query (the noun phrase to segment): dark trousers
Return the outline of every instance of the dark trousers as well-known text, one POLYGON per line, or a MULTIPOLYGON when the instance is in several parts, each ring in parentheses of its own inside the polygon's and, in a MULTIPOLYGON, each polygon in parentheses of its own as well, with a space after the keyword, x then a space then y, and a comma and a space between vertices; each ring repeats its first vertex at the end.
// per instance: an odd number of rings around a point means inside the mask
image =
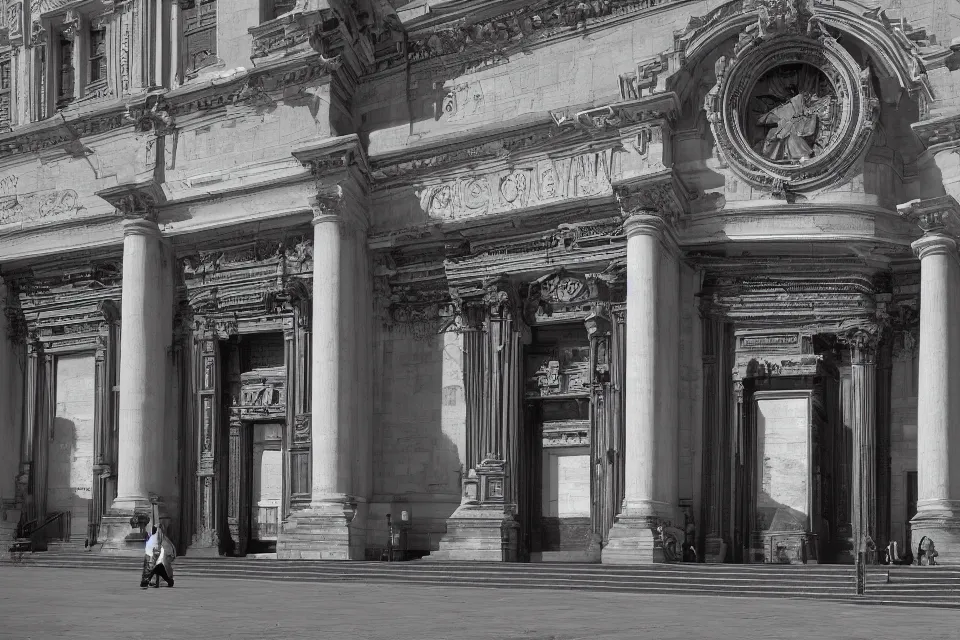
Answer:
POLYGON ((140 586, 142 588, 147 588, 150 584, 151 580, 155 578, 154 582, 155 586, 159 586, 160 577, 164 579, 168 586, 173 586, 173 579, 167 575, 164 564, 159 562, 151 569, 148 559, 144 558, 143 568, 140 586))

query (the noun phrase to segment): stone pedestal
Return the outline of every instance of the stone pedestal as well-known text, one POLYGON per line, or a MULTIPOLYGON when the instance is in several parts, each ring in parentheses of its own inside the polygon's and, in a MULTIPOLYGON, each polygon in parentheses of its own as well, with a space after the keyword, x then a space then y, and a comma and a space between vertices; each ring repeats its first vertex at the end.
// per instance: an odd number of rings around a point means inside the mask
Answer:
POLYGON ((655 516, 632 516, 628 514, 618 516, 616 522, 610 531, 607 544, 602 551, 602 564, 640 564, 661 563, 665 561, 665 557, 660 539, 657 530, 659 519, 655 516))
POLYGON ((149 537, 151 532, 151 517, 152 505, 148 502, 144 505, 139 505, 131 514, 124 510, 111 509, 101 520, 101 538, 104 542, 100 549, 104 553, 119 555, 139 556, 143 554, 146 541, 149 537))
POLYGON ((277 544, 277 558, 282 559, 363 560, 364 556, 363 536, 359 536, 353 524, 357 511, 356 505, 332 502, 325 504, 312 504, 309 509, 292 513, 285 524, 277 544))
POLYGON ((446 522, 447 529, 439 544, 439 549, 431 553, 428 559, 436 561, 453 560, 504 562, 515 562, 518 558, 519 525, 514 517, 514 506, 505 502, 506 464, 502 459, 489 457, 468 472, 468 476, 462 480, 462 503, 446 522))
POLYGON ((6 551, 10 543, 16 539, 16 532, 21 516, 21 510, 13 507, 5 507, 0 513, 0 556, 6 551))
POLYGON ((446 522, 447 532, 441 539, 438 550, 433 552, 424 560, 441 561, 468 561, 513 562, 517 561, 519 524, 514 520, 512 513, 502 506, 461 505, 446 522))

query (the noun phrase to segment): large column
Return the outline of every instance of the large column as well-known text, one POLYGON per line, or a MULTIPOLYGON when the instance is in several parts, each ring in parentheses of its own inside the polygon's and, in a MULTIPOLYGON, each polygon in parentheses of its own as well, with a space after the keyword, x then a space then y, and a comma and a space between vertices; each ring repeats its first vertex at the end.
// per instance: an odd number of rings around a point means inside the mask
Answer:
POLYGON ((147 219, 134 219, 124 222, 124 239, 119 388, 118 493, 113 505, 115 509, 133 511, 149 504, 148 470, 150 462, 147 447, 151 439, 151 432, 160 428, 163 405, 162 364, 165 360, 158 334, 160 326, 159 289, 161 274, 161 250, 157 223, 147 219))
POLYGON ((121 306, 118 417, 117 468, 117 495, 102 522, 103 551, 142 554, 142 544, 148 534, 153 510, 152 503, 162 501, 152 467, 151 455, 161 451, 165 414, 166 382, 164 316, 173 312, 163 307, 162 296, 164 272, 162 239, 156 219, 156 207, 163 199, 162 191, 151 182, 123 185, 97 193, 113 205, 123 217, 123 274, 121 306))
MULTIPOLYGON (((877 543, 876 500, 876 368, 877 336, 873 333, 858 328, 846 337, 850 347, 852 381, 852 412, 853 457, 852 516, 854 546, 856 553, 867 553, 867 538, 877 543)), ((876 554, 869 554, 864 558, 869 562, 875 562, 876 554)))
POLYGON ((957 236, 960 208, 954 198, 947 196, 900 205, 901 214, 918 223, 926 234, 911 245, 921 262, 919 364, 917 429, 918 511, 911 523, 914 551, 925 537, 932 541, 939 553, 937 562, 943 564, 960 564, 960 460, 951 460, 951 451, 956 458, 960 449, 960 326, 955 322, 960 313, 960 263, 957 251, 957 236))
POLYGON ((345 495, 340 471, 341 455, 340 420, 340 354, 342 337, 340 300, 341 290, 341 218, 335 211, 318 201, 313 218, 314 246, 312 377, 311 407, 312 417, 312 463, 311 507, 318 508, 330 502, 343 502, 345 495))
POLYGON ((364 357, 356 346, 359 332, 365 336, 372 308, 358 300, 371 285, 365 266, 368 221, 366 209, 364 154, 358 137, 354 134, 327 139, 292 150, 292 154, 311 171, 319 194, 309 202, 313 212, 313 266, 310 417, 311 481, 309 507, 292 512, 282 526, 277 545, 278 558, 363 559, 366 549, 366 501, 371 484, 363 478, 371 463, 372 447, 364 445, 370 425, 358 407, 370 401, 368 381, 359 379, 357 358, 364 357))
POLYGON ((675 440, 677 436, 677 403, 668 395, 678 393, 678 380, 672 379, 678 371, 675 361, 679 358, 677 331, 670 325, 670 309, 678 310, 677 278, 673 274, 677 261, 669 228, 661 217, 644 212, 629 215, 624 226, 627 237, 627 305, 626 366, 624 387, 625 451, 625 498, 602 555, 602 562, 609 564, 632 564, 664 561, 664 554, 657 538, 657 526, 673 522, 677 505, 671 501, 675 492, 677 467, 675 440))
POLYGON ((359 392, 350 374, 353 364, 346 360, 355 356, 354 349, 343 346, 350 338, 355 315, 349 311, 354 308, 350 283, 356 268, 354 246, 344 240, 353 237, 348 226, 354 224, 356 201, 339 187, 334 194, 322 195, 313 200, 314 266, 312 311, 311 462, 311 501, 308 509, 294 513, 284 527, 278 545, 278 558, 342 559, 363 559, 363 531, 351 525, 357 514, 357 505, 352 493, 351 473, 356 453, 351 446, 356 435, 350 427, 357 424, 352 397, 359 392))

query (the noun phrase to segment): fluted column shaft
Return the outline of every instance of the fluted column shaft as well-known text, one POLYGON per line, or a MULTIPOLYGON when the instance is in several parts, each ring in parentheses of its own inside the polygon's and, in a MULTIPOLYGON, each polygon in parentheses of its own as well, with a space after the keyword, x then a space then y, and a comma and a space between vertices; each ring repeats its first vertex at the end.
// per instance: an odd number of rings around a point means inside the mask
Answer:
POLYGON ((319 207, 315 209, 313 224, 314 238, 314 260, 312 333, 312 388, 311 392, 312 444, 311 501, 316 505, 344 500, 345 494, 340 475, 341 453, 340 414, 341 288, 342 219, 336 214, 319 207))
POLYGON ((156 223, 147 219, 135 219, 125 222, 124 239, 119 379, 118 494, 113 508, 128 509, 147 504, 150 489, 150 448, 159 439, 164 413, 164 368, 165 356, 161 331, 161 300, 162 252, 159 229, 156 223))
POLYGON ((876 348, 872 339, 866 338, 851 345, 852 408, 853 462, 853 532, 856 549, 864 552, 867 535, 876 543, 876 348))

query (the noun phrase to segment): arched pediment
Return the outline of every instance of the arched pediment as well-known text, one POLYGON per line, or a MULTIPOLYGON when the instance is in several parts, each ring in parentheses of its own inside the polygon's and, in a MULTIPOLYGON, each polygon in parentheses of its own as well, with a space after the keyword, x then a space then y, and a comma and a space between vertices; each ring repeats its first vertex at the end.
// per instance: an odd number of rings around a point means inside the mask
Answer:
POLYGON ((686 28, 674 35, 674 53, 679 55, 686 73, 678 73, 672 85, 684 101, 693 90, 690 71, 726 48, 728 41, 734 39, 746 46, 756 46, 766 40, 787 35, 816 37, 818 32, 829 37, 844 36, 854 41, 857 47, 869 56, 874 72, 878 77, 892 79, 900 89, 920 101, 929 101, 932 95, 917 45, 902 28, 897 26, 877 7, 870 8, 856 2, 841 1, 829 4, 808 0, 737 0, 723 4, 705 16, 691 18, 686 28))

